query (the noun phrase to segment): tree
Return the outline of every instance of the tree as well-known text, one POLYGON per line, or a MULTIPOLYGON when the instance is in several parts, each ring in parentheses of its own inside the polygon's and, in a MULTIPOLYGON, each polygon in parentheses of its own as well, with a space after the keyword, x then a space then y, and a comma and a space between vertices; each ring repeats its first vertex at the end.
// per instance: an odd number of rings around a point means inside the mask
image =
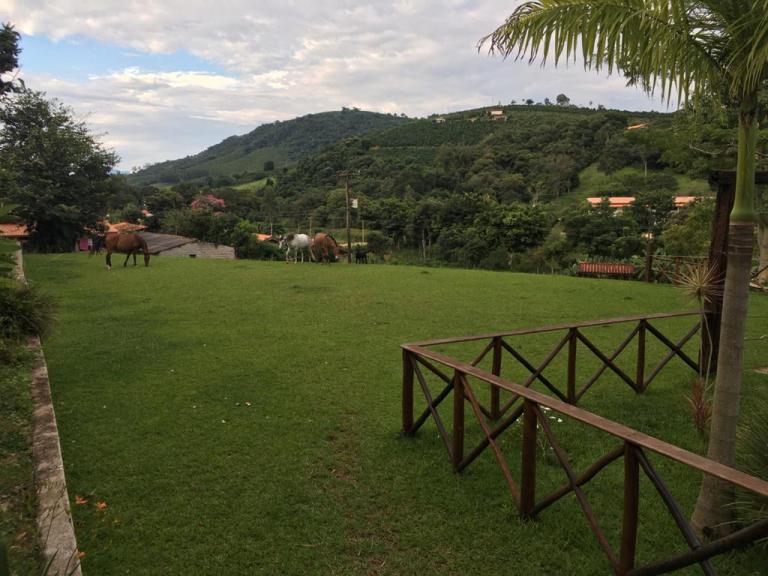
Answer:
POLYGON ((557 105, 566 107, 570 105, 570 99, 565 94, 561 93, 556 96, 556 101, 557 105))
POLYGON ((23 83, 20 79, 12 78, 5 80, 2 76, 6 74, 11 73, 18 68, 18 58, 20 51, 18 44, 20 37, 19 33, 15 31, 12 25, 4 23, 0 32, 0 95, 10 92, 16 91, 23 87, 23 83))
POLYGON ((16 187, 10 199, 18 205, 14 210, 33 232, 31 242, 38 250, 49 251, 70 250, 85 227, 93 226, 103 217, 109 186, 110 172, 119 159, 113 152, 104 148, 89 131, 85 124, 74 119, 72 111, 56 100, 47 100, 42 93, 25 90, 6 99, 0 110, 0 162, 11 174, 16 187))
MULTIPOLYGON (((481 42, 489 42, 491 50, 520 59, 527 53, 530 61, 546 60, 549 50, 553 50, 555 63, 581 55, 587 68, 619 70, 650 93, 659 88, 663 98, 711 95, 738 109, 739 121, 736 196, 729 224, 730 242, 724 296, 722 324, 708 457, 728 465, 734 465, 736 436, 751 254, 756 216, 754 205, 755 154, 758 110, 758 91, 768 77, 768 0, 711 0, 704 2, 693 0, 536 0, 519 6, 505 23, 481 42)), ((722 533, 732 528, 728 523, 732 509, 727 506, 733 499, 732 487, 706 474, 692 519, 695 528, 708 535, 722 533)))

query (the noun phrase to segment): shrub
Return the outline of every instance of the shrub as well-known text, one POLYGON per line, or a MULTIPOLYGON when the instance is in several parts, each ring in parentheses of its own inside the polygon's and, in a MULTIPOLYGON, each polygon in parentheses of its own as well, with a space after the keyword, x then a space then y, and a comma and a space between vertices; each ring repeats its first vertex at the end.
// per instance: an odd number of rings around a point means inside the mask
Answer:
POLYGON ((240 245, 237 251, 237 257, 240 258, 264 260, 279 260, 284 257, 277 245, 272 242, 262 242, 251 236, 249 239, 240 245))
POLYGON ((0 286, 0 338, 16 339, 28 336, 37 335, 46 336, 53 324, 55 308, 53 301, 48 296, 31 286, 21 285, 17 286, 0 286))

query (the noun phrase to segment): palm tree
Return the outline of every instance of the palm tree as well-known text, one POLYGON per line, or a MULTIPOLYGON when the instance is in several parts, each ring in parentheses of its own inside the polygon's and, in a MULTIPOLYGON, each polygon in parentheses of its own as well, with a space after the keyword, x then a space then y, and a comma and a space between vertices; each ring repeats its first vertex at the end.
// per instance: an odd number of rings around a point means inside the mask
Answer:
MULTIPOLYGON (((561 60, 574 61, 580 55, 587 69, 619 71, 649 92, 659 91, 668 102, 674 95, 680 102, 707 94, 720 98, 725 105, 738 107, 739 117, 737 175, 735 204, 730 218, 728 266, 725 283, 722 323, 708 457, 728 465, 734 465, 736 431, 749 280, 755 221, 754 194, 755 152, 757 128, 758 91, 768 76, 768 0, 535 0, 519 6, 501 27, 481 41, 481 46, 490 44, 490 50, 515 59, 527 58, 530 63, 552 57, 556 66, 561 60)), ((710 476, 705 476, 692 519, 694 526, 705 535, 724 533, 729 517, 727 504, 733 499, 728 486, 710 476)))

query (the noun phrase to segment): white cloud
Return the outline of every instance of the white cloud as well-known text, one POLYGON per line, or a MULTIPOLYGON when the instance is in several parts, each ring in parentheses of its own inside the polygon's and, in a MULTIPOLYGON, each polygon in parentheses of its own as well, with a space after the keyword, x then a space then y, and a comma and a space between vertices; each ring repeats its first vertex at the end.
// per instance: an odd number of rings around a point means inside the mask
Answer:
POLYGON ((601 103, 609 107, 636 109, 661 108, 659 100, 649 100, 642 92, 624 87, 624 80, 585 72, 579 67, 545 69, 478 53, 477 41, 503 22, 515 4, 499 0, 462 1, 400 0, 363 4, 350 0, 332 2, 225 0, 213 2, 202 0, 23 0, 0 0, 0 20, 13 22, 22 34, 43 35, 53 39, 83 37, 124 47, 125 51, 164 53, 183 51, 218 64, 223 74, 185 70, 162 72, 132 68, 94 76, 80 83, 57 77, 53 70, 47 76, 25 77, 28 84, 60 98, 82 113, 91 111, 90 121, 98 131, 109 131, 107 139, 124 159, 122 168, 197 152, 231 134, 246 132, 260 123, 349 106, 372 110, 423 115, 530 98, 538 101, 565 92, 574 104, 601 103))

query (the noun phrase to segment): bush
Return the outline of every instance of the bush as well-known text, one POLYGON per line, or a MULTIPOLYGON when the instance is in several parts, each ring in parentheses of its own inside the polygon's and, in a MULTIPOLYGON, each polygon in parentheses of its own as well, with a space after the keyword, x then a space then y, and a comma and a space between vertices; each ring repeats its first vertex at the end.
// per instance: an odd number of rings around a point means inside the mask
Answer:
POLYGON ((378 256, 383 256, 391 247, 392 242, 389 238, 379 231, 372 230, 367 234, 367 247, 378 256))
POLYGON ((11 339, 17 339, 27 336, 39 335, 43 337, 48 334, 54 320, 55 306, 53 302, 49 297, 33 287, 24 285, 0 287, 0 338, 11 339))
POLYGON ((237 257, 240 258, 264 260, 279 260, 284 258, 283 254, 276 244, 269 242, 262 242, 251 236, 247 241, 240 245, 237 251, 237 257))

